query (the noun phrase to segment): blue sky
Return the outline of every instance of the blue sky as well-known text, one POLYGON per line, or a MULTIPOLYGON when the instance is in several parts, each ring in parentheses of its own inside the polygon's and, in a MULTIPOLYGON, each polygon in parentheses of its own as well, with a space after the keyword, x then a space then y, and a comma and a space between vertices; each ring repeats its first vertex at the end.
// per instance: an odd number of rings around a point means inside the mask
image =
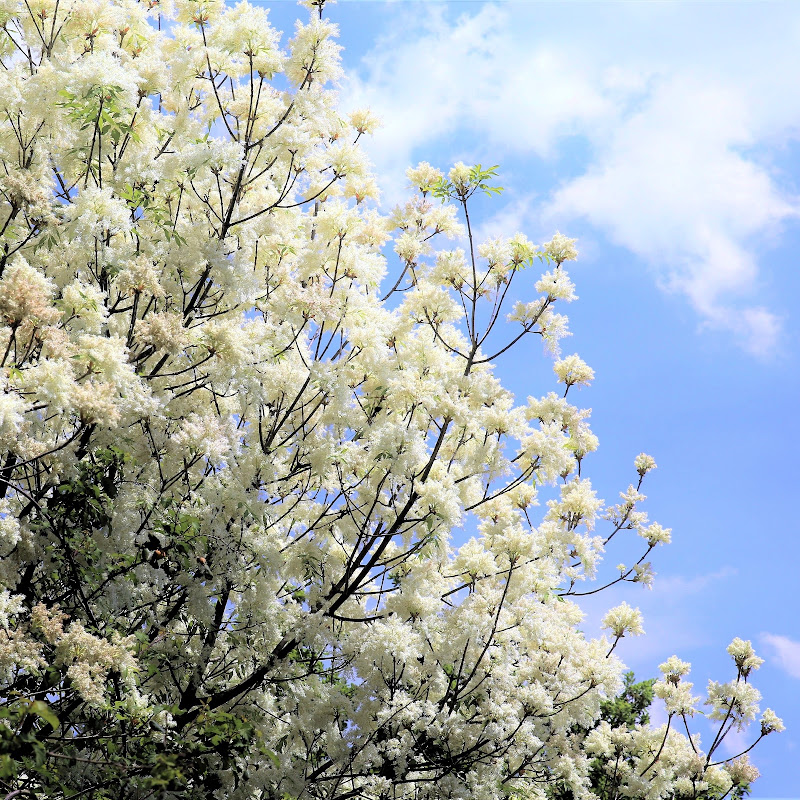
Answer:
MULTIPOLYGON (((692 663, 696 687, 732 677, 725 648, 734 636, 751 639, 766 662, 753 681, 788 727, 759 745, 752 758, 762 771, 753 798, 800 797, 800 605, 797 587, 797 519, 800 374, 797 301, 800 285, 800 4, 796 3, 622 3, 342 2, 326 12, 340 27, 348 78, 340 87, 344 107, 370 106, 385 122, 368 147, 383 188, 385 208, 404 196, 404 169, 422 159, 446 168, 456 160, 500 165, 504 196, 483 208, 483 232, 510 235, 520 229, 536 242, 549 238, 555 229, 579 239, 581 258, 571 271, 580 300, 569 308, 573 337, 564 343, 564 353, 578 352, 597 372, 595 383, 574 399, 589 408, 601 447, 586 466, 601 496, 611 502, 631 479, 633 457, 643 450, 660 464, 646 484, 650 517, 673 529, 673 544, 657 553, 655 588, 650 592, 629 586, 587 604, 587 631, 595 632, 600 611, 625 599, 644 611, 647 636, 622 643, 621 655, 642 679, 656 674, 658 664, 674 652, 692 663)), ((538 344, 534 342, 500 367, 499 375, 519 397, 547 392, 553 381, 538 344)), ((275 26, 289 33, 302 9, 289 2, 268 5, 275 26)), ((609 572, 625 555, 609 553, 609 572)))

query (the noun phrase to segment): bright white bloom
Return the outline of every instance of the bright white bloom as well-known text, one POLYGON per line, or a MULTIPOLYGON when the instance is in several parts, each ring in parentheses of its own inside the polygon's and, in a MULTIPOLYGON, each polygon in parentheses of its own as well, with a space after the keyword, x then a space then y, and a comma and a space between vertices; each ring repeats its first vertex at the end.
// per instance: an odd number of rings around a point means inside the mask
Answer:
POLYGON ((548 272, 543 275, 535 285, 536 291, 544 294, 554 300, 563 300, 567 302, 578 299, 574 292, 574 285, 565 270, 558 269, 553 272, 548 272))
POLYGON ((757 670, 764 662, 764 660, 756 656, 750 640, 746 641, 736 637, 727 648, 727 652, 731 655, 738 669, 743 676, 747 677, 752 670, 757 670))
POLYGON ((739 758, 734 760, 725 766, 735 785, 749 785, 760 776, 760 772, 754 765, 749 762, 749 755, 745 754, 739 758))
POLYGON ((737 730, 743 730, 748 722, 754 720, 758 712, 758 704, 761 698, 761 694, 755 687, 743 681, 738 681, 721 684, 715 681, 709 681, 707 693, 708 697, 706 704, 713 708, 707 715, 711 719, 721 720, 728 719, 734 721, 737 730))
POLYGON ((116 402, 117 398, 117 391, 113 384, 90 379, 72 386, 70 404, 83 424, 101 424, 107 427, 116 427, 120 419, 121 414, 116 402))
POLYGON ((634 608, 623 602, 618 606, 609 610, 604 617, 602 623, 603 628, 610 630, 615 637, 620 638, 626 635, 637 636, 642 635, 644 631, 642 623, 642 616, 639 608, 634 608))
POLYGON ((121 269, 114 282, 114 290, 123 295, 134 293, 146 293, 156 298, 164 297, 164 290, 160 284, 159 271, 151 258, 141 255, 129 262, 121 269))
POLYGON ((372 134, 381 124, 380 119, 372 113, 370 109, 358 109, 350 114, 349 120, 351 125, 359 134, 372 134))
POLYGON ((215 416, 201 416, 197 414, 191 414, 182 421, 180 429, 172 438, 171 443, 176 447, 182 450, 187 454, 198 454, 206 457, 213 462, 221 460, 230 450, 231 445, 226 428, 215 416))
POLYGON ((465 163, 458 161, 450 170, 448 176, 451 182, 456 186, 457 190, 462 191, 469 185, 471 170, 465 163))
POLYGON ((8 499, 6 498, 0 500, 0 546, 5 547, 7 551, 11 551, 21 539, 22 528, 15 512, 16 510, 8 499))
POLYGON ((587 365, 576 353, 556 362, 553 368, 560 383, 564 383, 569 387, 573 385, 581 385, 588 386, 594 378, 594 370, 587 365))
POLYGON ((684 681, 676 682, 671 674, 665 681, 657 681, 653 688, 656 696, 664 700, 667 712, 673 714, 692 716, 697 712, 696 705, 700 698, 692 695, 693 683, 684 681))
POLYGON ((677 683, 682 677, 690 672, 691 666, 688 662, 681 661, 677 656, 673 655, 664 662, 659 665, 659 669, 663 674, 666 681, 673 683, 677 683))
POLYGON ((511 248, 510 244, 507 240, 500 238, 496 238, 483 243, 478 246, 478 255, 488 261, 490 266, 504 265, 511 259, 511 248))
POLYGON ((25 423, 25 415, 28 405, 20 395, 15 392, 0 393, 0 439, 6 447, 10 447, 18 438, 25 423))
POLYGON ((653 572, 651 562, 636 563, 633 568, 634 572, 633 582, 641 583, 648 588, 652 588, 655 573, 653 572))
POLYGON ((652 456, 642 453, 636 457, 635 462, 634 462, 636 470, 641 477, 648 472, 657 468, 656 463, 652 456))
POLYGON ((516 265, 522 264, 527 261, 533 258, 536 248, 524 234, 517 233, 508 240, 511 251, 511 261, 516 265))
POLYGON ((762 735, 766 735, 772 732, 780 732, 786 729, 782 721, 771 709, 767 708, 763 713, 760 722, 762 735))
POLYGON ((76 281, 64 288, 62 292, 61 305, 64 315, 70 318, 76 329, 80 327, 87 332, 100 333, 107 320, 108 315, 104 293, 95 286, 82 282, 76 281))
POLYGON ((189 339, 182 316, 172 311, 149 315, 139 326, 138 335, 142 341, 152 345, 157 350, 165 351, 169 353, 178 353, 185 347, 189 339))
POLYGON ((7 589, 0 591, 0 626, 7 630, 11 623, 12 618, 22 610, 24 597, 17 595, 11 595, 7 589))
POLYGON ((73 235, 91 241, 96 238, 127 232, 131 228, 130 210, 123 200, 115 196, 110 188, 87 187, 77 195, 74 205, 69 207, 67 216, 73 235))
POLYGON ((637 533, 647 541, 650 546, 654 546, 658 544, 668 544, 671 540, 671 529, 667 528, 663 528, 659 523, 653 523, 648 526, 638 528, 637 533))
POLYGON ((132 644, 130 640, 111 642, 93 635, 86 631, 80 622, 73 622, 57 643, 55 665, 67 667, 67 675, 76 690, 89 705, 102 706, 105 702, 105 678, 109 670, 114 669, 126 676, 132 670, 136 669, 129 650, 132 644))
POLYGON ((427 162, 420 162, 416 168, 410 168, 406 170, 406 175, 411 186, 415 187, 424 192, 430 191, 434 184, 443 177, 443 173, 439 170, 433 167, 427 162))
POLYGON ((16 327, 23 323, 31 325, 49 324, 56 321, 60 315, 52 305, 52 297, 55 289, 54 284, 39 271, 30 266, 23 257, 18 256, 5 270, 0 281, 0 317, 6 324, 16 327))
POLYGON ((570 239, 561 234, 557 231, 551 240, 547 242, 543 245, 544 252, 560 265, 563 261, 574 260, 577 258, 578 252, 574 246, 576 239, 570 239))
POLYGON ((422 254, 427 252, 428 248, 424 241, 418 235, 409 232, 401 234, 396 240, 394 249, 400 258, 409 263, 413 262, 422 254))
POLYGON ((561 488, 561 501, 548 501, 548 518, 562 521, 570 528, 575 528, 581 523, 591 530, 594 526, 596 513, 602 507, 603 501, 597 498, 595 491, 591 487, 590 481, 586 479, 578 479, 568 483, 561 488))

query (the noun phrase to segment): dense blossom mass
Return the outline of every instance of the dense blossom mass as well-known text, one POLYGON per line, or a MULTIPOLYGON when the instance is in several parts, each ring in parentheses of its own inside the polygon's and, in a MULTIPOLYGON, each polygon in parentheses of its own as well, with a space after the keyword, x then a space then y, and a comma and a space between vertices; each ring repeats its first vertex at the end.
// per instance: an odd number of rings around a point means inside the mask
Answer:
MULTIPOLYGON (((642 453, 619 503, 605 508, 585 472, 597 444, 587 414, 567 401, 571 389, 589 384, 595 373, 576 355, 558 354, 568 323, 560 308, 575 295, 564 264, 577 256, 574 241, 559 233, 539 247, 520 234, 480 242, 475 235, 473 195, 495 193, 495 168, 457 164, 447 173, 424 163, 409 171, 410 198, 386 217, 375 209, 376 185, 357 143, 378 125, 368 109, 342 116, 330 86, 341 75, 335 28, 316 1, 288 43, 269 24, 265 9, 210 0, 0 0, 0 446, 0 789, 7 797, 160 798, 587 798, 600 775, 610 798, 720 798, 757 777, 746 757, 726 759, 719 747, 726 733, 757 719, 759 695, 747 680, 760 663, 748 642, 732 642, 733 681, 710 684, 704 706, 685 678, 690 666, 672 657, 654 691, 665 703, 668 722, 657 727, 599 722, 601 703, 622 689, 618 641, 643 632, 640 612, 625 603, 606 614, 606 638, 586 639, 575 597, 614 582, 651 583, 648 555, 671 534, 640 511, 642 482, 656 462, 642 453), (554 390, 520 403, 496 379, 493 362, 522 347, 529 361, 536 336, 547 346, 540 379, 554 390), (610 539, 639 535, 643 555, 605 580, 598 575, 610 539), (716 739, 689 738, 691 717, 702 712, 718 723, 716 739), (457 547, 451 532, 461 526, 475 534, 457 547)), ((753 740, 783 726, 768 709, 753 740)))

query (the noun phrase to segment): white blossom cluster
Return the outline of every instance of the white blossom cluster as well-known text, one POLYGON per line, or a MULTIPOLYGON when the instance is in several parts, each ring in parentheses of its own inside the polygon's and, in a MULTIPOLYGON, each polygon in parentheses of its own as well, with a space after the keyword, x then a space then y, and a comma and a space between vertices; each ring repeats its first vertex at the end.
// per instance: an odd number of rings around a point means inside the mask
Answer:
MULTIPOLYGON (((407 173, 415 194, 385 218, 369 205, 378 190, 357 141, 379 125, 368 108, 342 115, 330 86, 341 74, 335 25, 323 18, 320 0, 286 43, 261 7, 210 0, 1 0, 0 5, 0 238, 0 713, 22 715, 13 735, 40 737, 44 764, 84 796, 116 785, 123 796, 246 798, 545 798, 554 786, 586 799, 597 758, 623 798, 703 797, 755 778, 747 757, 722 764, 715 753, 726 731, 756 719, 758 694, 746 680, 761 663, 747 642, 733 641, 734 682, 710 684, 707 701, 721 732, 705 753, 672 722, 701 712, 679 661, 668 661, 656 693, 666 701, 670 725, 619 729, 598 723, 601 702, 619 692, 623 665, 613 651, 622 637, 643 633, 641 614, 625 602, 605 616, 611 638, 586 639, 575 597, 605 583, 653 581, 647 554, 671 535, 640 510, 642 480, 656 462, 643 453, 634 462, 640 480, 606 509, 585 474, 585 459, 599 446, 585 412, 566 401, 570 388, 589 386, 595 372, 575 354, 551 366, 566 391, 518 402, 493 374, 494 361, 538 336, 553 353, 569 330, 560 305, 576 298, 564 263, 577 257, 574 241, 560 234, 538 248, 522 234, 475 242, 467 204, 493 173, 459 163, 446 174, 424 162, 407 173), (646 555, 608 582, 599 576, 606 545, 623 530, 645 539, 646 555), (455 548, 452 531, 474 521, 475 537, 455 548), (507 308, 511 282, 522 299, 507 308), (540 279, 529 272, 538 260, 546 267, 540 279)), ((6 792, 51 786, 39 767, 0 779, 6 792)), ((783 727, 769 709, 761 719, 761 736, 783 727)))

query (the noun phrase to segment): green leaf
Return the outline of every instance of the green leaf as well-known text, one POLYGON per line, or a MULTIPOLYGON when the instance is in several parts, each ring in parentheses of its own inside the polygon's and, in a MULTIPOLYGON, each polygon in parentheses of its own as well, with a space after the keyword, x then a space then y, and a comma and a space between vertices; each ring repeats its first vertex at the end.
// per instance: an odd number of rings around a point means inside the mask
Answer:
POLYGON ((42 719, 55 730, 60 726, 60 722, 58 718, 53 712, 50 707, 45 701, 37 700, 31 703, 29 707, 29 712, 34 714, 42 719))

